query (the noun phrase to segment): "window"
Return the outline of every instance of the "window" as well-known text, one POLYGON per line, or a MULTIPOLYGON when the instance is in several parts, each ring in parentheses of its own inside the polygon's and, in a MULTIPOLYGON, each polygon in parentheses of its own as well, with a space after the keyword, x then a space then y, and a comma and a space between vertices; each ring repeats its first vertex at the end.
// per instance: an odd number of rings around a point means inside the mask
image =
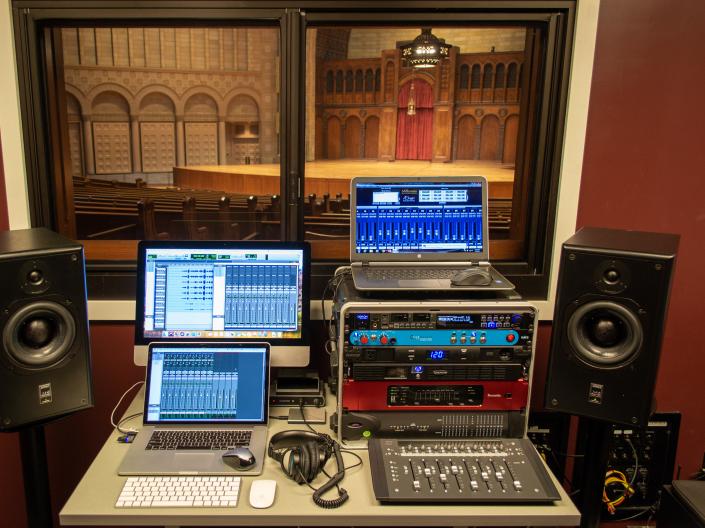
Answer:
POLYGON ((257 238, 278 239, 280 235, 279 201, 280 175, 277 129, 278 121, 279 33, 276 28, 232 27, 82 27, 63 26, 50 29, 61 44, 53 49, 61 59, 58 63, 57 99, 67 102, 58 114, 72 117, 59 120, 67 127, 72 179, 63 183, 74 197, 63 212, 74 219, 74 238, 90 241, 151 239, 155 238, 246 239, 257 238), (257 197, 245 183, 255 175, 259 177, 257 197))
POLYGON ((373 92, 374 90, 374 75, 371 69, 366 70, 365 79, 365 91, 368 92, 373 92))
POLYGON ((469 67, 466 63, 460 66, 460 72, 459 89, 467 89, 468 87, 469 71, 469 67))
POLYGON ((493 82, 493 68, 492 64, 485 64, 483 71, 483 79, 482 88, 492 88, 493 82))
POLYGON ((479 64, 473 64, 472 68, 471 83, 471 89, 479 89, 480 87, 481 73, 481 69, 479 64))
POLYGON ((535 113, 537 100, 529 97, 522 107, 520 92, 516 90, 507 97, 498 94, 504 83, 504 63, 499 63, 493 76, 494 61, 528 61, 532 50, 526 48, 528 26, 485 27, 468 24, 436 27, 432 33, 455 48, 456 52, 432 68, 418 69, 406 63, 401 54, 400 45, 412 41, 421 31, 421 26, 407 27, 370 25, 310 27, 307 31, 307 57, 316 57, 316 61, 307 63, 307 128, 316 132, 306 138, 315 145, 306 147, 304 225, 304 237, 311 241, 324 241, 330 258, 346 259, 349 253, 349 191, 351 178, 360 175, 398 176, 408 175, 484 174, 488 177, 491 197, 489 205, 491 252, 495 260, 516 260, 525 258, 526 238, 525 226, 528 196, 515 196, 514 188, 532 175, 517 169, 517 146, 528 133, 525 116, 535 113), (333 100, 326 97, 317 72, 332 70, 356 72, 355 90, 333 100), (384 71, 382 92, 376 97, 362 97, 357 93, 359 72, 384 71), (483 97, 469 98, 467 90, 472 66, 473 82, 480 84, 480 66, 484 62, 483 97), (332 39, 330 35, 347 35, 347 39, 332 39), (412 98, 415 104, 412 116, 408 107, 412 98), (458 91, 451 85, 458 78, 458 91))
POLYGON ((504 88, 505 82, 505 68, 504 64, 498 64, 496 68, 495 85, 496 88, 504 88))
POLYGON ((325 276, 348 256, 349 179, 356 174, 384 174, 393 168, 409 175, 423 163, 420 174, 486 172, 491 182, 491 255, 528 296, 545 293, 552 233, 575 5, 571 2, 505 3, 493 10, 469 0, 465 8, 440 1, 429 12, 408 12, 400 2, 384 1, 353 15, 333 5, 307 6, 304 17, 297 9, 261 8, 258 2, 242 2, 232 9, 216 3, 174 10, 148 0, 132 10, 116 13, 109 2, 68 2, 50 10, 41 0, 25 0, 22 9, 14 8, 22 105, 29 128, 25 140, 33 225, 48 225, 86 242, 89 265, 111 270, 109 261, 131 256, 119 243, 147 237, 309 239, 325 276), (448 58, 424 72, 400 61, 399 49, 428 26, 454 50, 448 58), (413 84, 417 98, 416 114, 435 130, 431 144, 425 134, 416 150, 395 134, 400 124, 409 126, 408 92, 413 84), (456 82, 468 90, 459 98, 456 82), (78 86, 97 71, 94 81, 78 86))
POLYGON ((517 84, 517 63, 511 63, 508 68, 507 73, 507 88, 516 88, 517 84))

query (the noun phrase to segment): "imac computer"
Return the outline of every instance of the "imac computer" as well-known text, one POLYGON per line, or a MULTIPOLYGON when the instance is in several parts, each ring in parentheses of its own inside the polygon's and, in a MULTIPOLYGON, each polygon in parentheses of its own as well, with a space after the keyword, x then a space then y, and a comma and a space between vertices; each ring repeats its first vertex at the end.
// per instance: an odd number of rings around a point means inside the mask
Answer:
POLYGON ((310 307, 309 294, 310 268, 310 248, 306 242, 156 241, 141 241, 138 246, 138 257, 134 363, 139 366, 146 366, 148 345, 152 342, 216 342, 239 341, 268 342, 271 347, 271 366, 276 367, 303 367, 309 364, 309 329, 310 307))

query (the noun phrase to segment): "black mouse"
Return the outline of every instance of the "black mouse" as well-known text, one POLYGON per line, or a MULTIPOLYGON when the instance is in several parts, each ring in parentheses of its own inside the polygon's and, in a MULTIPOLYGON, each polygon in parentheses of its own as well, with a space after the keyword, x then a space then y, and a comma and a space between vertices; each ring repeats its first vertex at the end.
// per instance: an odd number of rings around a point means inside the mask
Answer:
POLYGON ((457 272, 451 279, 451 285, 456 286, 486 286, 490 284, 492 279, 490 274, 487 270, 480 268, 470 268, 457 272))
POLYGON ((249 449, 244 447, 239 447, 227 451, 221 456, 224 463, 233 468, 243 470, 251 469, 254 465, 256 461, 255 457, 249 449))

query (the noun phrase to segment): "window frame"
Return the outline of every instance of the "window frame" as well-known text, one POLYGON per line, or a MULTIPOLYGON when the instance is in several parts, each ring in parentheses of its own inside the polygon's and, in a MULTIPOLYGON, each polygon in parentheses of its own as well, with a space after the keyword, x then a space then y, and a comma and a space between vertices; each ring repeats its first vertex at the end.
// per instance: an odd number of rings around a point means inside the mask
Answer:
MULTIPOLYGON (((307 26, 336 23, 350 25, 400 21, 413 25, 472 22, 543 23, 549 27, 545 84, 542 99, 552 103, 551 108, 542 107, 539 138, 551 137, 538 151, 536 163, 544 169, 533 184, 528 230, 542 233, 541 237, 529 236, 526 261, 498 263, 497 267, 511 279, 526 299, 550 299, 549 279, 555 231, 569 79, 574 42, 577 4, 576 0, 508 1, 436 1, 430 13, 427 3, 413 0, 405 2, 394 0, 375 2, 367 0, 342 3, 327 1, 271 1, 262 8, 262 2, 192 1, 162 1, 144 0, 131 3, 129 9, 116 0, 95 1, 89 8, 81 1, 14 0, 12 7, 27 180, 31 226, 55 226, 55 212, 51 196, 52 168, 58 162, 51 155, 46 98, 47 75, 42 54, 45 48, 41 33, 46 25, 83 21, 97 27, 155 20, 155 25, 167 25, 180 20, 217 25, 227 19, 228 25, 265 23, 270 26, 279 23, 281 49, 280 134, 282 206, 282 240, 303 239, 304 132, 305 122, 305 38, 307 26)), ((88 260, 89 289, 94 299, 130 298, 130 288, 121 287, 114 291, 108 284, 134 282, 134 262, 104 260, 99 262, 88 260)), ((315 262, 312 267, 312 298, 318 296, 335 268, 345 262, 315 262)))

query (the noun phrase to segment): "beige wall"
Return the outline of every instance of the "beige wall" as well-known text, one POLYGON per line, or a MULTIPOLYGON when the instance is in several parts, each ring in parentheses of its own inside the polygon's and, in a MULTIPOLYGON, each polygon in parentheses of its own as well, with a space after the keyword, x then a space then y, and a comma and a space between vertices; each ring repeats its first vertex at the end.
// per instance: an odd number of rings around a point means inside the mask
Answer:
POLYGON ((278 30, 266 28, 65 28, 62 32, 66 89, 68 93, 69 121, 74 124, 70 134, 71 150, 80 160, 71 159, 75 175, 122 180, 133 180, 139 177, 153 184, 172 184, 172 166, 242 164, 248 157, 251 163, 274 163, 278 161, 277 145, 279 53, 278 30))
MULTIPOLYGON (((525 46, 525 30, 521 28, 433 28, 432 33, 449 44, 460 47, 460 53, 469 53, 490 52, 493 46, 497 52, 523 50, 525 46)), ((353 28, 350 33, 348 48, 348 58, 372 58, 381 56, 382 50, 396 48, 397 42, 413 40, 420 33, 418 28, 358 28, 353 28)))

